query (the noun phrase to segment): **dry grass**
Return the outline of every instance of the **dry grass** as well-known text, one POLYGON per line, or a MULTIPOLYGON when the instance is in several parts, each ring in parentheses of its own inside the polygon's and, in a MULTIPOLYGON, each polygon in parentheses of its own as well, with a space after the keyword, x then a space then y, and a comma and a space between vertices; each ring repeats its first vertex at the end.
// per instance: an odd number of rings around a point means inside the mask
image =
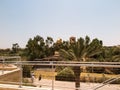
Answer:
POLYGON ((108 74, 104 74, 92 73, 81 73, 81 76, 89 76, 87 75, 100 78, 101 77, 104 75, 105 76, 108 78, 116 77, 118 75, 108 74))
MULTIPOLYGON (((48 70, 47 71, 43 70, 35 70, 34 72, 36 77, 38 78, 40 74, 41 76, 42 74, 42 78, 51 79, 51 77, 58 75, 57 74, 57 72, 53 72, 48 70)), ((87 77, 87 76, 99 78, 103 77, 103 75, 108 78, 112 78, 117 76, 118 75, 109 74, 105 74, 91 73, 81 73, 81 77, 87 77)))
POLYGON ((41 76, 42 74, 42 78, 49 79, 50 79, 54 76, 58 74, 55 72, 54 72, 47 70, 48 71, 44 70, 35 70, 34 73, 35 73, 35 77, 38 78, 40 74, 41 76))

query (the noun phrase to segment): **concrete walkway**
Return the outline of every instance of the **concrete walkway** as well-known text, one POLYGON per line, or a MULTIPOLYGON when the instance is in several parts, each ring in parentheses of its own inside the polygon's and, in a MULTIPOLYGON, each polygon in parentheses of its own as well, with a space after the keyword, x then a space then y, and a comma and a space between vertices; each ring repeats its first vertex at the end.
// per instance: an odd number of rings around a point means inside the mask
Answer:
MULTIPOLYGON (((39 86, 41 83, 41 87, 35 87, 27 86, 22 86, 22 88, 19 88, 19 85, 14 85, 4 84, 0 84, 0 87, 4 88, 8 87, 6 88, 12 88, 20 90, 52 90, 52 80, 42 79, 41 81, 37 82, 36 86, 38 85, 39 86)), ((54 90, 75 90, 75 89, 74 86, 75 88, 74 82, 66 82, 58 81, 54 81, 54 90)), ((93 83, 81 83, 81 89, 79 90, 92 90, 92 87, 94 87, 99 84, 93 83)), ((120 90, 120 85, 109 84, 111 85, 107 85, 97 90, 120 90)))
MULTIPOLYGON (((0 84, 0 88, 7 88, 20 90, 52 90, 49 88, 42 88, 36 87, 26 86, 22 86, 22 88, 21 88, 17 85, 4 84, 0 84)), ((58 90, 57 88, 56 90, 58 90)))

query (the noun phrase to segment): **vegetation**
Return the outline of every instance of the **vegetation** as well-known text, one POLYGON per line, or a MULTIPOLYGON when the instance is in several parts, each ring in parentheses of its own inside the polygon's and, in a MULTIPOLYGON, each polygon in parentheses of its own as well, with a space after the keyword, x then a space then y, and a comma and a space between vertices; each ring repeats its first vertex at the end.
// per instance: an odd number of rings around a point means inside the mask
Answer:
POLYGON ((26 77, 31 77, 31 73, 32 67, 30 66, 23 66, 23 75, 24 79, 26 77))
MULTIPOLYGON (((38 35, 33 38, 30 38, 27 43, 25 48, 20 48, 19 44, 18 43, 14 43, 11 48, 5 49, 0 49, 0 56, 7 56, 20 55, 22 58, 22 60, 26 60, 31 61, 35 60, 37 57, 37 59, 41 59, 46 57, 53 56, 55 51, 59 51, 60 55, 60 56, 64 58, 63 60, 70 61, 84 61, 82 62, 88 61, 105 62, 120 62, 120 46, 112 46, 110 47, 106 46, 102 46, 102 41, 96 38, 92 40, 87 36, 84 38, 81 37, 77 39, 75 39, 68 41, 62 41, 62 39, 57 40, 57 42, 54 42, 52 37, 47 37, 47 39, 45 39, 42 37, 38 35)), ((101 73, 115 74, 119 74, 120 73, 119 69, 114 70, 114 68, 108 69, 110 68, 94 68, 94 72, 101 73), (100 70, 102 71, 100 72, 96 72, 100 70)), ((75 77, 76 87, 79 88, 80 86, 80 75, 82 71, 82 70, 80 67, 76 66, 72 68, 71 68, 74 73, 75 77)), ((26 69, 28 74, 26 75, 25 73, 27 72, 23 72, 23 73, 25 77, 28 76, 28 78, 30 74, 29 74, 32 67, 24 67, 24 69, 26 69)), ((84 67, 83 70, 85 73, 86 69, 89 73, 93 69, 84 67)), ((61 67, 57 69, 60 71, 65 68, 63 67, 61 67)))
MULTIPOLYGON (((75 61, 82 61, 86 62, 84 61, 89 61, 96 55, 101 53, 102 43, 103 42, 97 39, 93 39, 91 42, 90 39, 87 35, 84 40, 84 38, 79 38, 78 40, 71 43, 70 41, 69 45, 69 49, 67 51, 63 49, 60 49, 60 55, 64 58, 66 59, 64 60, 75 61)), ((74 71, 75 79, 75 87, 78 88, 80 88, 80 76, 81 70, 79 66, 74 66, 73 68, 72 66, 73 73, 74 71)), ((75 89, 77 90, 79 89, 75 89)))
POLYGON ((47 37, 47 40, 44 40, 43 37, 36 35, 38 36, 34 37, 34 39, 29 38, 31 39, 29 39, 27 44, 26 47, 26 54, 28 58, 29 61, 30 59, 30 61, 35 59, 38 58, 44 58, 50 56, 54 54, 54 51, 52 47, 53 41, 54 40, 50 37, 47 37))
MULTIPOLYGON (((25 60, 33 60, 37 58, 41 58, 48 57, 54 55, 55 50, 56 51, 59 51, 60 49, 69 50, 70 46, 70 41, 64 41, 64 40, 62 41, 61 39, 56 42, 54 42, 52 37, 47 37, 46 41, 43 37, 42 37, 38 35, 36 36, 32 39, 32 38, 29 39, 27 43, 25 48, 21 48, 18 43, 14 43, 11 48, 4 49, 0 49, 0 56, 11 56, 18 55, 23 56, 21 57, 25 60)), ((80 38, 78 39, 82 41, 79 43, 83 43, 87 45, 88 43, 89 45, 90 43, 89 48, 90 46, 89 51, 92 49, 93 49, 97 50, 98 54, 94 55, 92 55, 92 60, 90 61, 96 61, 97 58, 97 61, 101 61, 110 62, 110 61, 115 62, 120 62, 120 45, 116 46, 110 46, 112 47, 107 46, 103 46, 102 49, 98 50, 93 47, 95 43, 96 43, 98 39, 94 39, 93 41, 95 42, 91 43, 91 45, 90 42, 91 42, 89 37, 87 36, 86 35, 85 40, 87 42, 84 42, 84 39, 80 37, 80 38), (102 53, 99 53, 100 52, 102 53)), ((81 48, 84 49, 86 47, 85 51, 88 51, 87 46, 83 47, 84 45, 82 46, 81 44, 81 48)), ((84 57, 84 62, 87 59, 91 60, 88 58, 84 57)), ((102 41, 98 42, 102 44, 102 41)), ((88 54, 83 55, 85 56, 88 54)), ((89 53, 91 52, 89 52, 87 52, 89 53)))
POLYGON ((75 81, 75 78, 74 73, 71 68, 67 67, 65 68, 60 72, 57 74, 55 79, 57 80, 64 81, 75 81))
MULTIPOLYGON (((61 81, 75 81, 75 78, 74 73, 70 67, 65 67, 64 69, 57 73, 58 72, 54 72, 54 74, 52 71, 48 70, 44 71, 46 70, 37 70, 33 71, 35 72, 36 79, 37 77, 38 79, 39 75, 42 75, 42 79, 52 79, 54 75, 55 77, 55 79, 61 81)), ((115 74, 111 74, 97 73, 84 73, 82 72, 80 76, 81 79, 79 80, 82 82, 87 82, 96 83, 100 83, 108 79, 109 79, 119 76, 115 74)), ((116 80, 116 81, 112 83, 116 84, 118 84, 116 83, 120 84, 120 80, 116 80)))

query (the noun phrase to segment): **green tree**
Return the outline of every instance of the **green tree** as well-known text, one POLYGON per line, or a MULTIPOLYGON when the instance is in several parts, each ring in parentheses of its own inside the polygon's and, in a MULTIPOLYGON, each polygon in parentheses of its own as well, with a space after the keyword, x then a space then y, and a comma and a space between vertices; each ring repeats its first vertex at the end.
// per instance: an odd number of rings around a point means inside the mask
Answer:
POLYGON ((36 36, 32 39, 30 38, 28 41, 28 42, 26 46, 26 50, 27 52, 26 53, 28 57, 28 60, 33 60, 37 58, 41 59, 42 58, 49 57, 47 56, 52 56, 54 54, 53 43, 54 42, 52 37, 47 37, 47 38, 45 41, 44 38, 38 35, 36 36))
POLYGON ((27 55, 29 59, 30 60, 34 60, 36 58, 41 58, 45 57, 45 44, 44 39, 40 36, 39 35, 35 36, 32 40, 31 38, 29 39, 27 44, 26 47, 27 55))
POLYGON ((10 56, 8 55, 12 52, 11 51, 8 47, 7 49, 0 49, 0 56, 6 56, 4 55, 8 56, 10 56))
MULTIPOLYGON (((67 60, 72 61, 85 61, 83 62, 91 60, 91 57, 92 59, 94 55, 101 53, 102 43, 103 42, 97 39, 93 39, 91 42, 90 39, 87 35, 85 38, 85 39, 80 37, 78 40, 73 43, 70 43, 69 45, 69 49, 67 50, 61 49, 59 52, 61 56, 67 60)), ((81 87, 80 86, 80 76, 81 70, 79 66, 74 66, 72 69, 74 73, 75 77, 75 84, 76 90, 78 90, 77 88, 81 87)))
POLYGON ((45 44, 45 50, 46 58, 48 56, 52 56, 54 53, 53 45, 54 41, 52 37, 47 37, 45 44))
POLYGON ((52 37, 47 37, 46 42, 46 46, 51 47, 52 46, 54 41, 52 37))
POLYGON ((19 43, 16 43, 12 45, 12 52, 13 54, 17 54, 20 48, 18 44, 19 43))

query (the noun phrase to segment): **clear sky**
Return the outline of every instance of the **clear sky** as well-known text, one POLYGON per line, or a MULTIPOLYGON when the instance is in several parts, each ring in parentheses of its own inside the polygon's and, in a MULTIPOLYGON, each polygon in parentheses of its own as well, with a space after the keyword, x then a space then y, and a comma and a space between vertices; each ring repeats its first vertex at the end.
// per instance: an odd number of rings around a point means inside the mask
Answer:
POLYGON ((70 36, 83 37, 87 35, 92 39, 95 38, 102 40, 104 45, 109 46, 116 45, 120 45, 120 0, 0 0, 0 48, 11 48, 13 43, 18 43, 21 47, 25 47, 29 38, 33 38, 34 36, 39 35, 45 38, 48 36, 50 36, 55 40, 59 38, 61 38, 64 40, 68 40, 70 36))

